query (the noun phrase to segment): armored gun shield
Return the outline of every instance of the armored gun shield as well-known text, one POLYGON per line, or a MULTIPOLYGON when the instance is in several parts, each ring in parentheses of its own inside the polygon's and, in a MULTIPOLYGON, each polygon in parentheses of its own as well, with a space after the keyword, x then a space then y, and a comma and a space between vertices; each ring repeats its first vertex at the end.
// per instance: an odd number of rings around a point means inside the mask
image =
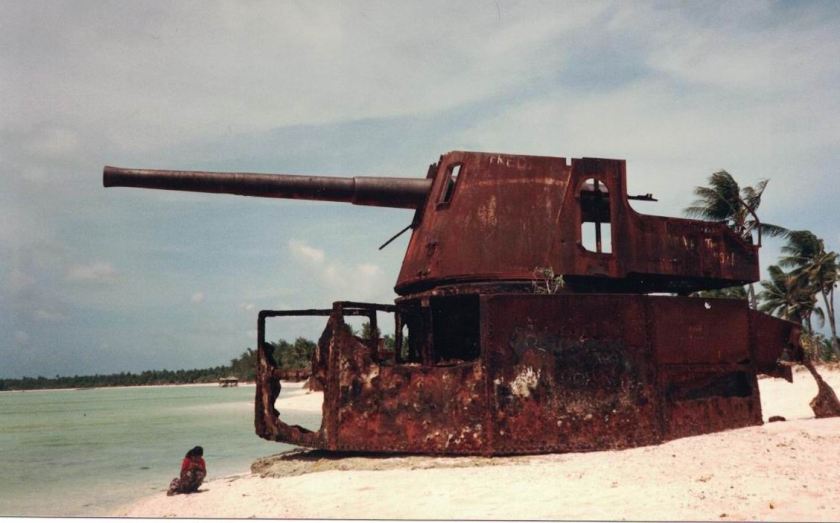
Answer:
POLYGON ((330 310, 262 311, 258 318, 259 348, 255 421, 257 434, 266 439, 331 450, 483 455, 575 451, 630 447, 763 422, 756 378, 759 372, 791 379, 790 369, 780 364, 781 355, 800 359, 799 326, 750 310, 742 300, 707 300, 687 296, 694 291, 741 285, 758 280, 758 246, 718 223, 639 214, 629 205, 624 160, 572 159, 455 151, 444 155, 430 167, 425 178, 348 178, 237 173, 216 173, 105 168, 104 185, 348 202, 356 204, 415 209, 410 242, 395 288, 399 296, 394 305, 336 302, 330 310), (321 315, 329 318, 312 359, 310 385, 324 392, 322 423, 318 431, 286 424, 275 406, 284 375, 265 340, 265 321, 291 315, 321 315), (386 347, 378 334, 378 314, 394 314, 394 347, 386 347), (344 320, 348 315, 368 317, 371 338, 356 338, 344 320), (534 279, 537 267, 562 277, 563 285, 548 290, 534 279))

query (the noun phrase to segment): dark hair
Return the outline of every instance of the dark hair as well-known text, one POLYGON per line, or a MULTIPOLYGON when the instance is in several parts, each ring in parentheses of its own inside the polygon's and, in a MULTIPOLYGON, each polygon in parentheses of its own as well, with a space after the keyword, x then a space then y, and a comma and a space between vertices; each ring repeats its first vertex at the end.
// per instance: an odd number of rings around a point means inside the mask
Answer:
POLYGON ((185 457, 188 458, 195 457, 199 457, 203 456, 203 449, 201 446, 197 446, 188 451, 185 457))

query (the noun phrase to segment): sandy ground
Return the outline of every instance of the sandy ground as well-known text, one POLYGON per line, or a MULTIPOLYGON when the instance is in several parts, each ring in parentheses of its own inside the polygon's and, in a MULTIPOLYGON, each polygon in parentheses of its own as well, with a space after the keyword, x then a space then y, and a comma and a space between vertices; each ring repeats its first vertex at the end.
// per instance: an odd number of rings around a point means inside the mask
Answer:
MULTIPOLYGON (((764 417, 783 415, 788 421, 671 441, 662 445, 625 450, 506 458, 440 458, 424 457, 331 459, 320 454, 309 455, 308 459, 266 458, 253 465, 255 472, 210 480, 197 494, 168 497, 162 491, 119 510, 114 515, 138 517, 175 517, 428 519, 719 520, 840 521, 840 418, 815 420, 807 404, 817 391, 813 380, 806 372, 796 372, 793 385, 778 379, 760 379, 764 417)), ((278 400, 279 409, 320 409, 321 394, 308 394, 289 383, 289 395, 278 400)), ((840 370, 822 370, 823 377, 840 393, 840 370)))

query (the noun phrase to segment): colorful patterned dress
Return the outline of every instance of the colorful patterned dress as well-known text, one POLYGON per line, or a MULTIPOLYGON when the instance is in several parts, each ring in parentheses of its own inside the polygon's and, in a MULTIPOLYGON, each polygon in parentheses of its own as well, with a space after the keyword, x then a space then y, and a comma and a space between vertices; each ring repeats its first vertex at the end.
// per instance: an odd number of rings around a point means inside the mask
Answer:
POLYGON ((180 493, 186 494, 196 492, 206 476, 206 467, 203 458, 197 456, 191 458, 185 457, 182 463, 180 475, 178 478, 174 478, 170 483, 167 495, 172 495, 180 493))

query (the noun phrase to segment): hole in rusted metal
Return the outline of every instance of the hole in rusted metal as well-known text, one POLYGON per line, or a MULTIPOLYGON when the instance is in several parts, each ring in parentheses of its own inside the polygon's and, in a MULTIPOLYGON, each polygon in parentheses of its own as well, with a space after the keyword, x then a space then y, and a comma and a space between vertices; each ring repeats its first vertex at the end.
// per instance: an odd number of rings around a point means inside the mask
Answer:
POLYGON ((676 401, 694 400, 712 397, 748 397, 752 395, 752 388, 749 377, 746 372, 737 371, 722 374, 691 376, 685 376, 677 382, 671 383, 666 391, 669 399, 676 401))
POLYGON ((603 182, 595 178, 590 178, 585 181, 581 187, 580 194, 581 218, 581 242, 585 249, 594 252, 607 254, 612 253, 610 202, 609 190, 603 182))
POLYGON ((439 204, 448 204, 451 200, 462 168, 462 164, 455 164, 449 167, 439 201, 439 204))
POLYGON ((431 299, 433 321, 434 337, 434 359, 436 364, 441 365, 453 364, 477 359, 480 355, 479 339, 480 335, 479 312, 479 299, 477 295, 468 295, 431 299))

